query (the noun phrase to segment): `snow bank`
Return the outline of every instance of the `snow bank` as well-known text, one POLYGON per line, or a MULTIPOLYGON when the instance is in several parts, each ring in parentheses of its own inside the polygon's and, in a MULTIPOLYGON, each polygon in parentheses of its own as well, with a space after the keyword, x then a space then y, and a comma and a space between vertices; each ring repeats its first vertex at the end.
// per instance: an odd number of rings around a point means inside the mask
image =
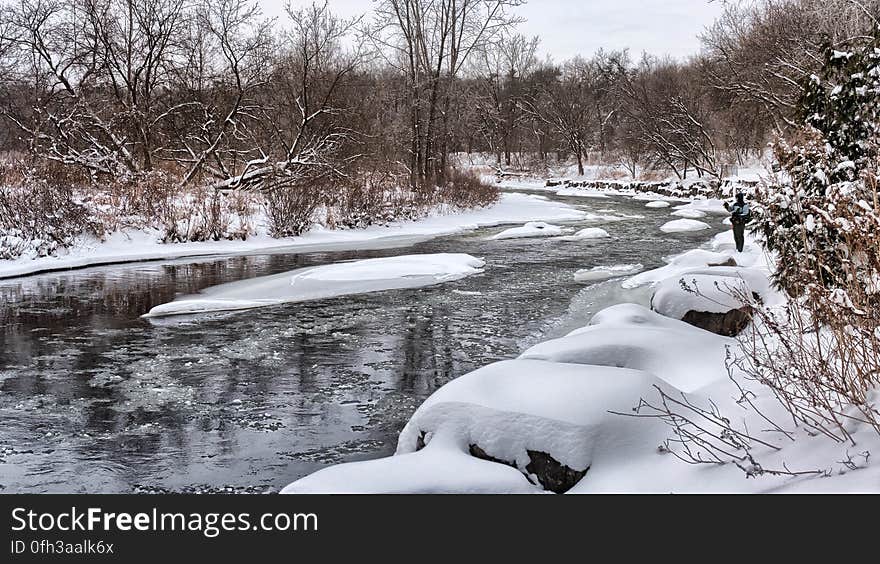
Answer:
POLYGON ((584 269, 576 271, 574 275, 575 281, 582 282, 587 282, 600 281, 633 274, 640 272, 644 266, 640 264, 621 264, 623 265, 603 266, 599 266, 589 269, 584 269))
POLYGON ((245 241, 226 241, 168 244, 161 244, 161 234, 157 231, 135 231, 114 233, 104 241, 85 239, 64 255, 36 258, 24 257, 9 261, 0 261, 0 279, 42 272, 108 264, 193 257, 282 252, 318 252, 344 250, 405 247, 436 237, 451 235, 480 228, 531 221, 573 221, 583 219, 587 213, 566 204, 520 193, 503 193, 496 204, 482 209, 451 213, 439 207, 431 216, 415 221, 404 221, 357 230, 333 230, 317 227, 302 236, 282 239, 270 238, 262 226, 259 234, 245 241))
POLYGON ((670 202, 665 200, 657 200, 655 201, 651 201, 646 204, 645 207, 650 208, 666 208, 671 206, 670 202))
POLYGON ((561 239, 567 241, 575 241, 610 238, 611 237, 608 232, 600 228, 585 228, 569 236, 562 237, 561 239))
POLYGON ((489 238, 496 240, 524 238, 548 237, 561 235, 570 231, 570 229, 542 222, 530 222, 520 227, 507 229, 489 238))
POLYGON ((701 221, 689 219, 680 219, 668 222, 660 227, 661 231, 668 233, 691 232, 703 230, 707 229, 711 229, 711 226, 701 221))
POLYGON ((249 309, 285 303, 313 300, 386 290, 422 287, 460 279, 479 272, 485 263, 481 260, 466 254, 426 254, 361 260, 325 265, 221 285, 205 290, 202 294, 183 298, 152 308, 145 317, 153 317, 249 309))

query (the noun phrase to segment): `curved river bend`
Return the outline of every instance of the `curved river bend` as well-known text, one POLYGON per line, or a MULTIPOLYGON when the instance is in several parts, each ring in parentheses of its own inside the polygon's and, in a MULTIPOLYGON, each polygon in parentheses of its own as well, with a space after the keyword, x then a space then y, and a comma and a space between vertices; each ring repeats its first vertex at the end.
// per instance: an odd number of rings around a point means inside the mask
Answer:
MULTIPOLYGON (((659 232, 671 210, 645 208, 643 202, 620 198, 599 199, 550 197, 592 211, 645 216, 639 219, 610 223, 574 223, 572 227, 601 226, 615 239, 563 243, 554 239, 487 240, 502 227, 437 239, 406 248, 350 252, 254 255, 111 266, 0 281, 0 490, 7 492, 273 491, 328 464, 387 455, 394 451, 398 432, 421 401, 446 382, 487 363, 516 356, 526 346, 585 324, 596 310, 621 301, 648 301, 646 290, 623 293, 617 281, 587 285, 573 281, 575 270, 604 265, 643 263, 647 269, 661 265, 664 256, 698 246, 716 231, 670 235, 659 232), (485 273, 447 284, 415 290, 391 291, 189 319, 147 320, 138 318, 151 307, 216 284, 349 259, 440 252, 467 253, 487 260, 485 273)), ((709 218, 714 228, 723 229, 718 218, 709 218)))

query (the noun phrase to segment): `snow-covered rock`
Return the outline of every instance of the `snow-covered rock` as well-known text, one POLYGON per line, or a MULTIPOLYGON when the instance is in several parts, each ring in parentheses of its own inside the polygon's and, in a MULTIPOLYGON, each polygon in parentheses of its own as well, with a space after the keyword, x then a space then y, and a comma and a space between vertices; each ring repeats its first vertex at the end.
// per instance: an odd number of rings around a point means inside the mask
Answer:
POLYGON ((567 363, 608 366, 647 371, 685 392, 699 389, 715 380, 719 366, 723 364, 727 348, 732 342, 682 322, 659 314, 635 304, 621 304, 604 310, 596 315, 589 326, 579 329, 562 338, 540 343, 525 351, 520 358, 567 363))
POLYGON ((603 239, 611 237, 609 233, 603 229, 599 228, 585 228, 569 236, 562 237, 563 240, 570 241, 576 241, 596 239, 603 239))
POLYGON ((570 229, 542 222, 530 222, 520 227, 507 229, 491 237, 491 239, 497 240, 523 238, 548 237, 559 236, 571 231, 570 229))
POLYGON ((747 326, 751 318, 752 290, 746 281, 742 278, 720 276, 709 274, 691 273, 679 278, 671 278, 660 283, 652 298, 652 309, 662 315, 681 320, 710 332, 726 336, 736 336, 747 326))
POLYGON ((582 269, 575 272, 574 276, 574 280, 580 282, 590 282, 606 280, 618 277, 626 276, 638 273, 644 268, 642 264, 620 264, 622 265, 603 266, 599 266, 588 269, 582 269))
POLYGON ((668 222, 660 228, 662 232, 668 233, 691 232, 711 229, 711 226, 704 222, 691 219, 680 219, 668 222))
POLYGON ((730 259, 730 255, 722 252, 715 252, 702 249, 693 249, 669 259, 666 266, 644 272, 636 275, 623 282, 622 286, 627 289, 631 289, 646 285, 652 285, 669 278, 697 269, 705 268, 712 264, 722 264, 730 259))
POLYGON ((696 199, 690 202, 676 206, 675 209, 679 211, 699 211, 715 215, 727 215, 730 213, 724 206, 725 200, 717 199, 707 198, 709 199, 696 199))
POLYGON ((687 219, 701 219, 706 217, 707 213, 703 211, 695 209, 680 209, 670 214, 673 216, 679 217, 687 219))
POLYGON ((145 317, 151 317, 249 309, 285 303, 313 300, 386 290, 423 287, 457 280, 481 271, 485 261, 466 254, 424 254, 360 260, 319 266, 216 286, 208 289, 199 295, 189 296, 152 308, 145 317))
POLYGON ((645 203, 645 207, 650 208, 666 208, 671 206, 670 202, 665 200, 654 200, 656 201, 651 201, 646 204, 645 203))
POLYGON ((418 493, 456 492, 483 493, 542 491, 532 453, 543 453, 563 466, 588 476, 592 468, 616 457, 621 444, 639 444, 651 450, 665 431, 662 424, 652 424, 612 414, 609 410, 627 411, 655 386, 670 389, 664 382, 645 372, 611 367, 553 363, 537 360, 520 359, 492 364, 454 380, 437 391, 420 406, 400 435, 396 455, 379 461, 350 463, 328 468, 299 480, 285 488, 282 493, 388 493, 395 492, 418 493), (475 458, 466 471, 460 470, 476 445, 480 454, 505 463, 484 462, 475 458), (535 485, 529 488, 527 479, 519 480, 509 472, 518 470, 521 476, 528 476, 535 485))

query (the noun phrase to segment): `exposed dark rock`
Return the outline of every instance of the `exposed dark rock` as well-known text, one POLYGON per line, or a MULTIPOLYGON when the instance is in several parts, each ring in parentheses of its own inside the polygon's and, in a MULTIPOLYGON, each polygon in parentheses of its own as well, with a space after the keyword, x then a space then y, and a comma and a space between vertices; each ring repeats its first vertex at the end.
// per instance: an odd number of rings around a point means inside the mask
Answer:
POLYGON ((738 267, 739 265, 732 256, 725 261, 720 263, 711 263, 707 265, 710 267, 738 267))
POLYGON ((590 467, 583 470, 575 470, 559 462, 548 454, 538 451, 528 450, 528 454, 531 462, 525 467, 528 472, 537 476, 540 483, 545 489, 559 494, 564 493, 576 485, 586 474, 590 467))
MULTIPOLYGON (((527 450, 530 461, 526 468, 526 477, 530 479, 530 474, 535 475, 543 488, 558 494, 565 493, 580 481, 586 474, 590 467, 583 470, 575 470, 561 463, 548 454, 541 451, 527 450)), ((492 462, 503 464, 517 468, 515 463, 499 459, 490 455, 477 445, 473 444, 468 446, 470 454, 475 457, 492 462)))
POLYGON ((701 312, 692 310, 687 312, 681 320, 692 325, 722 336, 733 337, 738 335, 747 327, 752 318, 751 309, 748 305, 743 307, 723 313, 701 312))
MULTIPOLYGON (((566 492, 579 482, 588 473, 589 467, 582 470, 575 470, 561 463, 548 454, 540 451, 527 450, 530 461, 523 473, 529 481, 533 481, 531 475, 536 476, 540 485, 546 490, 561 494, 566 492)), ((490 455, 478 445, 472 443, 469 447, 470 456, 495 463, 506 465, 521 471, 514 462, 497 458, 490 455)), ((416 451, 423 449, 426 445, 425 440, 426 434, 423 430, 417 439, 416 451)))

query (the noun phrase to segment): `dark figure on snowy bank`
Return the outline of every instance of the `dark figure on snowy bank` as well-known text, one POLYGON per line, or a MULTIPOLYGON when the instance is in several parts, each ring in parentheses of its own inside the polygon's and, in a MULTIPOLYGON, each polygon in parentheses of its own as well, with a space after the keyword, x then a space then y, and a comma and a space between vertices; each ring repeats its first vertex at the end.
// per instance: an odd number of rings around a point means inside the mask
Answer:
POLYGON ((744 247, 744 238, 745 228, 750 218, 750 210, 749 205, 745 202, 743 193, 737 193, 735 202, 732 207, 725 201, 724 208, 731 212, 731 220, 737 252, 742 252, 744 247))

